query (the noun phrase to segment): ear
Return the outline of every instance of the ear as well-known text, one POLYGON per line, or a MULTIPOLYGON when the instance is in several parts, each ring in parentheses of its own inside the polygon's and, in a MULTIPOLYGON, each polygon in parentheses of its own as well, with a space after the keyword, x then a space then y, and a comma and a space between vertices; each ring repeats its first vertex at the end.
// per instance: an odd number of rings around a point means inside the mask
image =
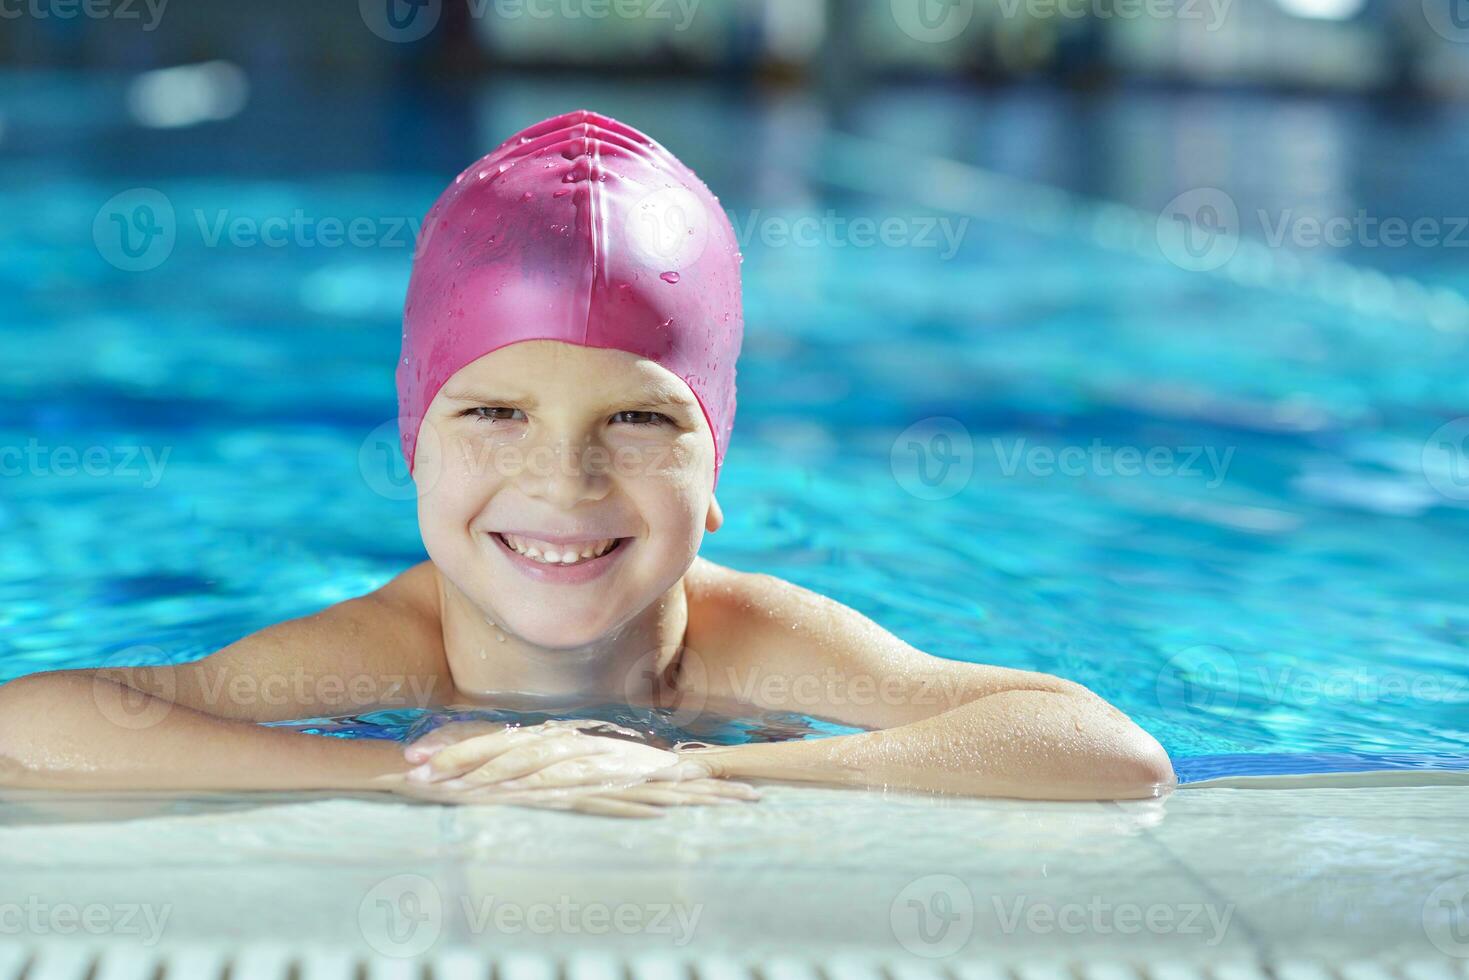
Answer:
POLYGON ((711 496, 709 509, 706 519, 706 530, 712 533, 718 531, 724 521, 722 510, 716 498, 711 496))

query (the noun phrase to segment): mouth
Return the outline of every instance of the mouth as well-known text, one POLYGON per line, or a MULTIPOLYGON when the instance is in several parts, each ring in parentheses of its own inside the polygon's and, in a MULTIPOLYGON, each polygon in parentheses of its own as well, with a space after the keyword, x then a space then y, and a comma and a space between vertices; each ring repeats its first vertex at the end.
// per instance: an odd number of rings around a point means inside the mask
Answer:
POLYGON ((494 532, 494 536, 507 548, 520 556, 537 563, 552 566, 574 566, 601 558, 620 547, 627 538, 612 538, 565 542, 553 542, 517 534, 494 532))
POLYGON ((489 536, 514 566, 533 580, 554 584, 581 584, 600 577, 618 561, 630 546, 632 539, 627 537, 562 539, 554 540, 515 532, 490 532, 489 536))

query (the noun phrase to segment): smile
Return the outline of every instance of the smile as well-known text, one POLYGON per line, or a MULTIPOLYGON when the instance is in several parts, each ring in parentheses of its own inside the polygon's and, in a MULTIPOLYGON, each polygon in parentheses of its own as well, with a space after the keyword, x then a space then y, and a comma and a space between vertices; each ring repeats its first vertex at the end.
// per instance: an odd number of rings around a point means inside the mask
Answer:
POLYGON ((625 539, 615 538, 559 543, 546 541, 515 534, 499 532, 494 535, 508 548, 516 554, 541 564, 550 565, 576 565, 602 557, 619 546, 625 539))
POLYGON ((617 565, 630 548, 633 539, 628 537, 549 540, 531 535, 506 531, 489 533, 488 537, 495 542, 497 549, 520 573, 537 582, 555 585, 580 585, 601 578, 617 565))

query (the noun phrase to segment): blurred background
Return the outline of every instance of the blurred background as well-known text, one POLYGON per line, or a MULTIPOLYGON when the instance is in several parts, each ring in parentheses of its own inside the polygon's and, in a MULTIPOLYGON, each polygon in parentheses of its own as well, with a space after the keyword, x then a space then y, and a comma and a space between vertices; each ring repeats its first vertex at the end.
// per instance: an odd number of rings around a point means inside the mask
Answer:
POLYGON ((851 603, 935 654, 1053 671, 1085 682, 1137 716, 1176 754, 1181 775, 1395 765, 1464 767, 1468 753, 1469 448, 1469 3, 1464 0, 260 0, 0 0, 0 680, 57 666, 190 660, 273 622, 370 590, 424 556, 396 440, 393 370, 416 224, 451 177, 526 124, 575 108, 596 109, 645 130, 693 166, 726 205, 744 246, 747 329, 737 426, 719 493, 731 524, 705 544, 710 558, 789 577, 851 603))

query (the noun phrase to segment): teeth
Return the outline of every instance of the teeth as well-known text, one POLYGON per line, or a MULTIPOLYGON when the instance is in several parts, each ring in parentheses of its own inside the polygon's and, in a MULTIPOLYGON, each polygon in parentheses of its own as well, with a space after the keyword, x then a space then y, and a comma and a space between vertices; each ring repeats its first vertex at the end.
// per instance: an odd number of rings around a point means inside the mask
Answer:
POLYGON ((501 538, 516 552, 541 563, 569 565, 602 556, 616 544, 616 538, 587 542, 577 546, 555 544, 508 534, 500 534, 501 538))

